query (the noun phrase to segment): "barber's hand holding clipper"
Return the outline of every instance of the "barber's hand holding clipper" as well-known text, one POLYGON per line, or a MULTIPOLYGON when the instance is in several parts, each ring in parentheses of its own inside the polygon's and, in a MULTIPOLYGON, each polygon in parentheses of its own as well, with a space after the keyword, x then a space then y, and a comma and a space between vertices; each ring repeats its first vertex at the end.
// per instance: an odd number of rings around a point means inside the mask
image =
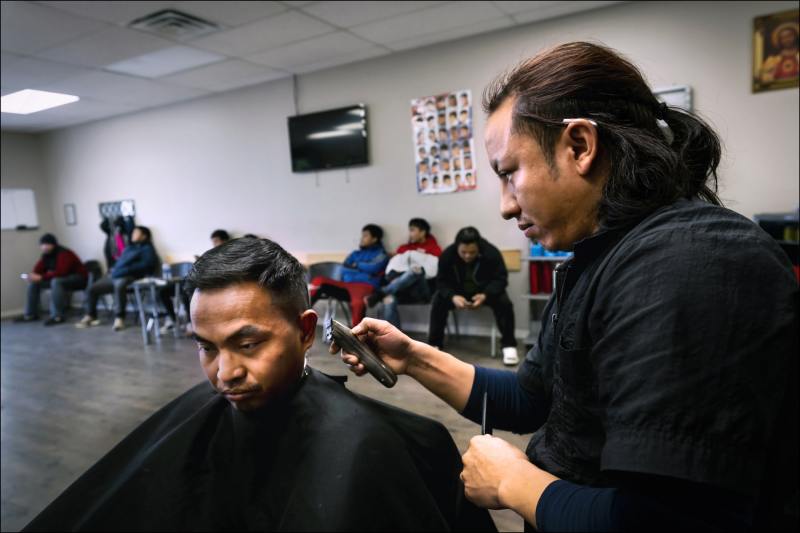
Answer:
MULTIPOLYGON (((473 437, 463 459, 464 469, 460 477, 464 483, 466 496, 477 505, 488 508, 510 508, 527 517, 545 487, 557 478, 539 469, 529 462, 523 451, 501 439, 487 434, 473 437), (531 494, 536 494, 536 499, 528 498, 531 494)), ((459 412, 465 408, 471 391, 475 374, 474 366, 425 343, 413 340, 388 322, 365 317, 351 332, 369 346, 373 352, 398 375, 404 374, 412 377, 459 412)), ((341 357, 355 375, 363 376, 367 371, 354 354, 342 352, 341 357)), ((330 347, 331 354, 338 353, 340 349, 334 342, 330 347)))

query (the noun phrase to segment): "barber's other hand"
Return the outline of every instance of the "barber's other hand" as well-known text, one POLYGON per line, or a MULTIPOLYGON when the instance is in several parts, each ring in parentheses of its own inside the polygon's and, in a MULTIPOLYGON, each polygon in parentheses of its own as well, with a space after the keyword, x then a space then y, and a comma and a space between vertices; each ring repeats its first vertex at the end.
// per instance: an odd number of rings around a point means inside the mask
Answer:
POLYGON ((43 277, 39 274, 32 272, 30 274, 29 272, 28 281, 37 283, 41 281, 43 277))
POLYGON ((489 435, 473 436, 466 452, 462 457, 464 468, 461 475, 465 490, 466 497, 475 504, 481 507, 491 509, 497 509, 510 507, 509 503, 504 501, 501 497, 501 485, 508 482, 532 466, 525 454, 519 449, 502 439, 489 435))
POLYGON ((475 295, 474 295, 471 300, 471 306, 474 310, 478 308, 485 302, 487 297, 486 294, 480 293, 475 295))
POLYGON ((458 309, 465 309, 471 306, 466 298, 460 295, 456 295, 452 297, 452 301, 454 305, 458 309))
MULTIPOLYGON (((413 357, 413 349, 414 341, 387 321, 370 318, 365 318, 351 331, 354 335, 367 344, 378 357, 398 375, 405 374, 411 357, 413 357)), ((352 372, 360 377, 366 373, 366 369, 356 355, 342 351, 341 357, 344 362, 349 365, 352 372)), ((328 350, 333 354, 339 352, 340 348, 334 341, 328 350)))

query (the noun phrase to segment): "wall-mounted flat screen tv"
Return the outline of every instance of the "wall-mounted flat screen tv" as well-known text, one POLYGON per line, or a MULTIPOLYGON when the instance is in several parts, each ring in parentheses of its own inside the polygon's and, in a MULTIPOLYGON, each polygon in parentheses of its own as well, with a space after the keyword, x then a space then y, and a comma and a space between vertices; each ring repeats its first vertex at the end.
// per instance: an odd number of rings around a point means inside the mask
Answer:
POLYGON ((292 172, 304 172, 363 165, 368 163, 367 123, 366 108, 362 103, 355 106, 290 117, 288 119, 292 165, 292 172))

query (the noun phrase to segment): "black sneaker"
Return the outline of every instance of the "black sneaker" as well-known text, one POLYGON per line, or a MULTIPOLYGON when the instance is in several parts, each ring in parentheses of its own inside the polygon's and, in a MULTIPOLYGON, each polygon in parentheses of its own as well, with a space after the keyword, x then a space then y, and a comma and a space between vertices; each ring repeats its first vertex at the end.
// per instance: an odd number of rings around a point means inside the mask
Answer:
POLYGON ((43 325, 45 326, 49 326, 61 324, 65 322, 64 318, 60 316, 56 316, 48 319, 44 321, 43 325))
POLYGON ((18 323, 22 322, 30 322, 39 320, 39 317, 35 316, 31 316, 25 315, 24 316, 16 317, 13 321, 18 323))
POLYGON ((386 294, 380 289, 376 289, 373 293, 369 294, 366 298, 366 303, 367 307, 372 307, 376 305, 386 294))

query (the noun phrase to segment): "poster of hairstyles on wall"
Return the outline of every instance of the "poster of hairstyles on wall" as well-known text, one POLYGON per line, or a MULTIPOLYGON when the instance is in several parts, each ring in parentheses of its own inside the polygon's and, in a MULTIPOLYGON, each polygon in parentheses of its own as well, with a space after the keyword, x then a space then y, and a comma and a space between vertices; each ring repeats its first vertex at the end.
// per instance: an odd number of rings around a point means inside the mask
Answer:
POLYGON ((800 73, 800 59, 798 45, 800 33, 800 10, 797 9, 754 18, 753 45, 753 72, 752 89, 754 93, 763 91, 797 87, 800 73))
POLYGON ((411 99, 411 110, 412 134, 415 162, 415 182, 418 194, 443 194, 475 189, 477 185, 477 175, 473 155, 472 99, 470 90, 460 90, 447 93, 411 99))

